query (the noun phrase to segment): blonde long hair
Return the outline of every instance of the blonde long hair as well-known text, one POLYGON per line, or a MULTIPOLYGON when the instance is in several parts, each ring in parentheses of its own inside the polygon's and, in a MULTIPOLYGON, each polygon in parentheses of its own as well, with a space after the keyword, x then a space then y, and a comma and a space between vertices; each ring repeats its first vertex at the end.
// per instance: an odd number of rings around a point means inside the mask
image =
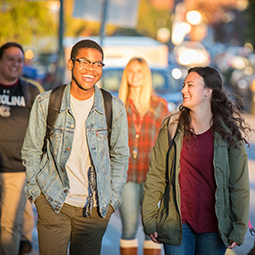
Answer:
POLYGON ((130 65, 134 62, 138 62, 140 65, 142 69, 142 71, 144 75, 144 79, 141 91, 139 96, 140 98, 140 102, 142 102, 142 105, 141 114, 147 113, 146 112, 150 109, 151 105, 151 97, 153 93, 152 80, 151 75, 151 71, 145 59, 137 57, 132 57, 129 61, 124 69, 120 86, 119 91, 119 97, 123 102, 127 109, 128 105, 129 91, 130 89, 127 78, 127 73, 130 65))

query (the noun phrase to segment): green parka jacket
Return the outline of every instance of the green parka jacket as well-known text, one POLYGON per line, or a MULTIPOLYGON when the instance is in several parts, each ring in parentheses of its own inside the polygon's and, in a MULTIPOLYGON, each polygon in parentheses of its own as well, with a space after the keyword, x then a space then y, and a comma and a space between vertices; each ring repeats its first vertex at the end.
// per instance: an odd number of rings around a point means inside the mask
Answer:
MULTIPOLYGON (((179 125, 175 136, 169 149, 168 130, 168 119, 163 124, 160 131, 153 150, 144 188, 144 195, 142 207, 142 220, 145 233, 149 235, 156 232, 158 233, 158 241, 165 243, 180 245, 182 240, 182 226, 180 206, 181 202, 179 180, 178 176, 180 171, 180 154, 182 147, 183 133, 179 125)), ((216 132, 214 134, 214 160, 213 158, 215 181, 216 179, 215 209, 218 222, 218 230, 223 242, 226 246, 230 245, 229 240, 236 242, 239 245, 243 244, 248 225, 249 213, 249 186, 248 159, 245 147, 243 141, 237 141, 237 147, 234 145, 228 146, 227 142, 221 138, 220 134, 216 132)))

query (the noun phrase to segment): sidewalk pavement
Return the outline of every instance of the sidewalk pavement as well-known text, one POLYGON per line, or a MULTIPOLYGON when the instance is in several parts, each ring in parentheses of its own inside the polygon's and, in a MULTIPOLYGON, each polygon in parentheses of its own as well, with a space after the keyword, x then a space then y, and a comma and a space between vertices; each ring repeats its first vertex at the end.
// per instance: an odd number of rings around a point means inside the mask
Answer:
MULTIPOLYGON (((110 220, 107 230, 103 239, 102 245, 102 249, 101 254, 104 255, 120 255, 119 248, 119 242, 121 235, 121 222, 118 210, 113 215, 110 220)), ((250 175, 251 195, 250 219, 253 224, 255 224, 255 169, 255 160, 249 160, 250 175)), ((248 230, 245 237, 245 241, 243 245, 239 247, 237 247, 233 250, 228 250, 226 255, 246 255, 250 251, 254 244, 255 237, 250 235, 248 230)), ((138 255, 143 255, 142 248, 143 243, 144 239, 144 236, 141 221, 138 228, 137 236, 139 244, 138 255)), ((30 255, 39 255, 38 248, 37 230, 35 225, 33 236, 33 251, 28 254, 30 255)), ((164 255, 163 249, 160 255, 164 255)))

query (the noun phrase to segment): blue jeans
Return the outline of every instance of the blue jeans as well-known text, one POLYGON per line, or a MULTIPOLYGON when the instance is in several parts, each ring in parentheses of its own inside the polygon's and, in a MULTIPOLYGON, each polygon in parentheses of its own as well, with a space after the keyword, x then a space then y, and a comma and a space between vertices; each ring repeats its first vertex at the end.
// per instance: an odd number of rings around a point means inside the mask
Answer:
POLYGON ((183 225, 182 223, 183 235, 182 244, 180 245, 172 245, 165 243, 164 242, 164 247, 165 255, 220 255, 224 255, 226 250, 226 248, 221 239, 218 233, 200 233, 198 234, 194 233, 188 224, 184 223, 183 225))
MULTIPOLYGON (((121 239, 128 240, 132 240, 136 238, 137 229, 139 224, 139 222, 141 215, 141 208, 143 193, 143 189, 144 183, 141 183, 129 182, 125 184, 124 189, 122 195, 122 200, 123 200, 122 204, 119 209, 122 223, 122 234, 121 239)), ((145 235, 145 240, 150 240, 149 236, 145 235)))

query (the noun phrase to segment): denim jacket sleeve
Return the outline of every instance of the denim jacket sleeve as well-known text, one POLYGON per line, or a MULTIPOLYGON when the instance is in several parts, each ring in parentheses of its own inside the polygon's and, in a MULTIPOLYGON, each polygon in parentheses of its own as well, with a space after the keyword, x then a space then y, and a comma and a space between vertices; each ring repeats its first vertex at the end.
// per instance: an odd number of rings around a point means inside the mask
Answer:
POLYGON ((125 182, 126 184, 128 165, 129 154, 128 139, 128 126, 127 121, 126 110, 124 104, 117 98, 113 96, 113 117, 111 138, 110 145, 111 176, 112 180, 111 182, 112 194, 110 203, 115 211, 119 207, 122 201, 121 196, 124 186, 125 182))
POLYGON ((36 181, 36 177, 40 169, 42 150, 46 128, 46 108, 47 104, 42 104, 41 101, 48 101, 44 100, 50 96, 48 91, 44 93, 37 96, 33 104, 31 111, 28 125, 21 153, 22 157, 22 162, 26 169, 26 181, 25 191, 28 199, 32 202, 39 196, 41 192, 36 181))

